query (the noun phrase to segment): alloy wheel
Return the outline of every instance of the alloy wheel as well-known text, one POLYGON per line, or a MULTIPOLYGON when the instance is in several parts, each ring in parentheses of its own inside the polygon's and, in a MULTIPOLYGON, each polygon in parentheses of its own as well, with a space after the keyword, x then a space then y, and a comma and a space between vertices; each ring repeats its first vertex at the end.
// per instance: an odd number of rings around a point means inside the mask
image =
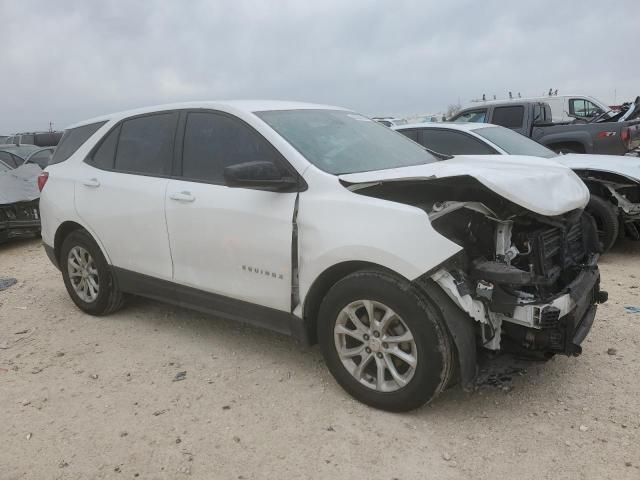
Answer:
POLYGON ((72 287, 79 298, 85 302, 90 303, 96 300, 98 296, 100 287, 99 282, 98 271, 94 260, 90 253, 84 248, 79 246, 74 246, 69 252, 67 260, 68 273, 72 287))
POLYGON ((344 367, 358 382, 371 389, 382 392, 394 392, 406 386, 411 380, 416 370, 418 359, 417 347, 412 333, 401 317, 389 307, 379 302, 368 300, 357 300, 344 307, 339 313, 334 326, 334 339, 337 352, 344 367))

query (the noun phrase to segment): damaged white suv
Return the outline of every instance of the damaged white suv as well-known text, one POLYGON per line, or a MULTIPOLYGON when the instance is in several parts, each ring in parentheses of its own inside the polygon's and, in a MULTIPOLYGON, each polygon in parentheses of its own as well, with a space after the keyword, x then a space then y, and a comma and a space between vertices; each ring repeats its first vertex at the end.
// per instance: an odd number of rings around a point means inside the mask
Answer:
POLYGON ((557 353, 576 355, 595 318, 596 304, 607 299, 599 288, 598 243, 594 222, 583 210, 590 196, 586 187, 571 170, 547 159, 502 156, 438 158, 400 134, 351 111, 333 107, 283 102, 240 102, 203 102, 164 106, 110 115, 73 125, 66 132, 49 167, 40 179, 43 242, 50 258, 60 269, 69 295, 82 310, 95 316, 111 313, 123 304, 123 294, 136 294, 271 328, 310 343, 319 342, 329 369, 341 385, 356 398, 375 407, 397 411, 412 409, 430 400, 456 379, 466 388, 473 384, 479 350, 510 351, 545 358, 557 353))

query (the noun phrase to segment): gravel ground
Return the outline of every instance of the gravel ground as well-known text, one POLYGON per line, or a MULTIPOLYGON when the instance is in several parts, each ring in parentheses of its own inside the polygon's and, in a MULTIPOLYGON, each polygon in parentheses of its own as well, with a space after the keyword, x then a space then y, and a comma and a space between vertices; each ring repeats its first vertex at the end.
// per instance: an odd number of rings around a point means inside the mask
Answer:
POLYGON ((625 313, 623 305, 639 305, 640 244, 624 243, 602 259, 603 288, 610 292, 610 302, 602 307, 580 358, 558 357, 545 364, 533 365, 506 385, 485 387, 470 395, 452 387, 431 405, 409 414, 390 414, 358 404, 339 388, 325 368, 318 347, 307 349, 282 336, 139 298, 111 317, 95 318, 81 313, 68 298, 58 271, 49 263, 37 239, 0 245, 0 277, 17 277, 18 283, 0 294, 0 479, 198 478, 261 479, 271 478, 476 479, 516 478, 523 479, 640 479, 640 314, 625 313))

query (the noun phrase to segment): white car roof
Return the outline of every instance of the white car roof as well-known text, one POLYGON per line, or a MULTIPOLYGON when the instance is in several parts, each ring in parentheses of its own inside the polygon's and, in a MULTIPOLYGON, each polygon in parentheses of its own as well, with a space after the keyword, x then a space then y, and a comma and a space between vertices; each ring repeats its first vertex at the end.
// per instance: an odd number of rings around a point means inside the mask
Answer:
POLYGON ((235 111, 247 113, 252 113, 261 111, 284 110, 311 109, 349 110, 341 107, 292 101, 268 100, 228 100, 226 101, 199 101, 165 104, 146 107, 113 113, 96 117, 78 122, 67 127, 67 129, 73 128, 94 123, 115 120, 120 120, 131 116, 160 111, 182 109, 218 109, 235 111))
POLYGON ((487 123, 469 122, 423 122, 421 123, 416 123, 391 127, 394 130, 402 130, 416 128, 445 128, 454 130, 471 131, 481 128, 488 127, 494 127, 495 125, 487 123))

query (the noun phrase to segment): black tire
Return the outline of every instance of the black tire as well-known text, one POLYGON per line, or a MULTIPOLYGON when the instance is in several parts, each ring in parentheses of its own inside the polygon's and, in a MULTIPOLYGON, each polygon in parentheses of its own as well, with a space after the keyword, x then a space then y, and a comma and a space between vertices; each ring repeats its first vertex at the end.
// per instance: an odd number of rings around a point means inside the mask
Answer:
POLYGON ((84 230, 74 230, 64 240, 61 247, 59 261, 66 289, 74 302, 80 309, 89 314, 98 316, 107 315, 119 309, 123 303, 123 294, 118 288, 109 266, 100 249, 89 233, 84 230), (80 247, 86 250, 93 258, 97 272, 99 289, 96 298, 90 302, 83 300, 74 289, 69 273, 68 262, 69 252, 75 247, 80 247))
POLYGON ((590 200, 586 208, 587 212, 592 215, 596 223, 599 238, 602 245, 602 249, 603 253, 608 251, 615 243, 618 238, 620 231, 620 227, 618 213, 615 206, 610 202, 596 195, 591 195, 590 200))
POLYGON ((427 296, 425 292, 420 291, 409 282, 388 273, 376 271, 360 271, 349 275, 335 284, 329 291, 321 303, 318 321, 318 339, 328 368, 339 384, 356 399, 375 408, 398 412, 415 409, 432 400, 445 389, 451 378, 454 364, 454 349, 450 335, 439 310, 427 296), (398 314, 411 332, 414 338, 417 354, 417 362, 413 376, 406 385, 392 392, 381 392, 363 385, 349 372, 340 359, 334 338, 334 328, 340 312, 349 304, 359 300, 370 300, 384 304, 398 314))

